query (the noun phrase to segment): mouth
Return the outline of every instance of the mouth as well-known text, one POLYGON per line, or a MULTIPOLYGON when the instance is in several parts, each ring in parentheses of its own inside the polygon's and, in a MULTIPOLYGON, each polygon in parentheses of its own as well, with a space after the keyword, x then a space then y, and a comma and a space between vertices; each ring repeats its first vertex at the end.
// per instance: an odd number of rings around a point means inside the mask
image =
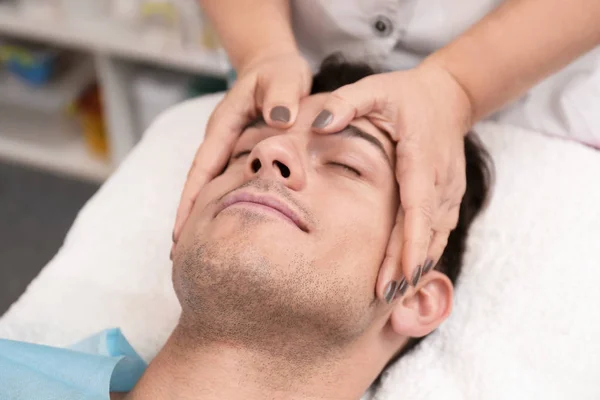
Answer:
POLYGON ((308 234, 308 229, 307 225, 297 212, 282 201, 274 197, 255 194, 243 191, 244 192, 234 192, 225 197, 221 203, 220 203, 215 216, 219 214, 222 211, 233 206, 242 206, 258 208, 265 212, 272 214, 291 223, 304 232, 308 234))

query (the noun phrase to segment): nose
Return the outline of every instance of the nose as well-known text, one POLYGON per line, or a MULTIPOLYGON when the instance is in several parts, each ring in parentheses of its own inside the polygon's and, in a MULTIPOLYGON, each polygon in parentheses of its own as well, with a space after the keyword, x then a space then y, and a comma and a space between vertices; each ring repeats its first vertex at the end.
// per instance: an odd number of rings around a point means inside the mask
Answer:
POLYGON ((294 144, 292 140, 284 135, 278 135, 263 140, 256 145, 249 156, 246 168, 246 173, 249 179, 259 177, 266 179, 278 181, 292 190, 297 191, 301 190, 305 185, 306 181, 306 177, 299 151, 294 144))

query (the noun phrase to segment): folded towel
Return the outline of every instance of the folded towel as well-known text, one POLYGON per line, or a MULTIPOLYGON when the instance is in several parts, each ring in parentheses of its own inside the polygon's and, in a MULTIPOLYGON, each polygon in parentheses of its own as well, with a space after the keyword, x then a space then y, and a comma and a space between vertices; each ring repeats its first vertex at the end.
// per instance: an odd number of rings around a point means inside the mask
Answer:
MULTIPOLYGON (((409 355, 389 370, 375 399, 461 399, 600 399, 600 314, 594 308, 600 302, 598 253, 600 234, 600 155, 591 148, 515 128, 487 123, 476 127, 496 163, 496 183, 490 207, 472 226, 463 272, 457 286, 454 311, 451 318, 409 355)), ((174 215, 187 171, 200 140, 209 114, 221 96, 212 96, 182 104, 162 116, 147 133, 142 142, 79 214, 61 250, 30 286, 25 294, 0 321, 0 337, 63 346, 108 327, 119 326, 143 358, 149 361, 162 346, 177 321, 180 309, 171 286, 169 253, 174 215)))

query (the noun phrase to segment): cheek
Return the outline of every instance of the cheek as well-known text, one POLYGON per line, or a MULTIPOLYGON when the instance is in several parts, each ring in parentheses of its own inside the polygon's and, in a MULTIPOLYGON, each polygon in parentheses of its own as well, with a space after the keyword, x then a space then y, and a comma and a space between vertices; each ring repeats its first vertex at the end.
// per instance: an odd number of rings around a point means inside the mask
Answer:
POLYGON ((321 228, 319 233, 316 246, 319 250, 319 259, 335 261, 330 264, 331 268, 340 268, 336 273, 354 279, 358 282, 364 283, 365 289, 371 291, 374 286, 388 244, 389 236, 395 220, 396 204, 395 198, 391 191, 384 196, 372 189, 374 193, 363 195, 334 197, 330 195, 322 199, 323 211, 320 215, 321 228))
POLYGON ((180 241, 186 243, 193 239, 195 233, 202 230, 204 226, 210 222, 215 203, 223 196, 238 187, 241 183, 241 177, 229 171, 224 174, 216 178, 203 187, 196 199, 191 212, 183 228, 180 241))

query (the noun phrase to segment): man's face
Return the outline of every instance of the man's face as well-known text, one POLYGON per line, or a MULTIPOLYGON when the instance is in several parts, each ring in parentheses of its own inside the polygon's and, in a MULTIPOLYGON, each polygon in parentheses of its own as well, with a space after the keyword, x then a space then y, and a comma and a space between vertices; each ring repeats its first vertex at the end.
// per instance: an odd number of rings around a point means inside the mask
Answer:
POLYGON ((311 123, 322 108, 325 95, 314 95, 302 100, 296 124, 286 130, 279 130, 258 122, 247 128, 240 136, 227 169, 204 187, 196 201, 193 211, 184 229, 174 257, 174 285, 188 323, 202 325, 205 335, 212 333, 223 338, 249 336, 249 332, 270 336, 292 333, 298 337, 325 338, 329 345, 353 340, 365 331, 376 316, 377 304, 374 288, 398 207, 392 143, 388 137, 365 119, 357 119, 344 131, 331 135, 320 135, 311 131, 311 123))

